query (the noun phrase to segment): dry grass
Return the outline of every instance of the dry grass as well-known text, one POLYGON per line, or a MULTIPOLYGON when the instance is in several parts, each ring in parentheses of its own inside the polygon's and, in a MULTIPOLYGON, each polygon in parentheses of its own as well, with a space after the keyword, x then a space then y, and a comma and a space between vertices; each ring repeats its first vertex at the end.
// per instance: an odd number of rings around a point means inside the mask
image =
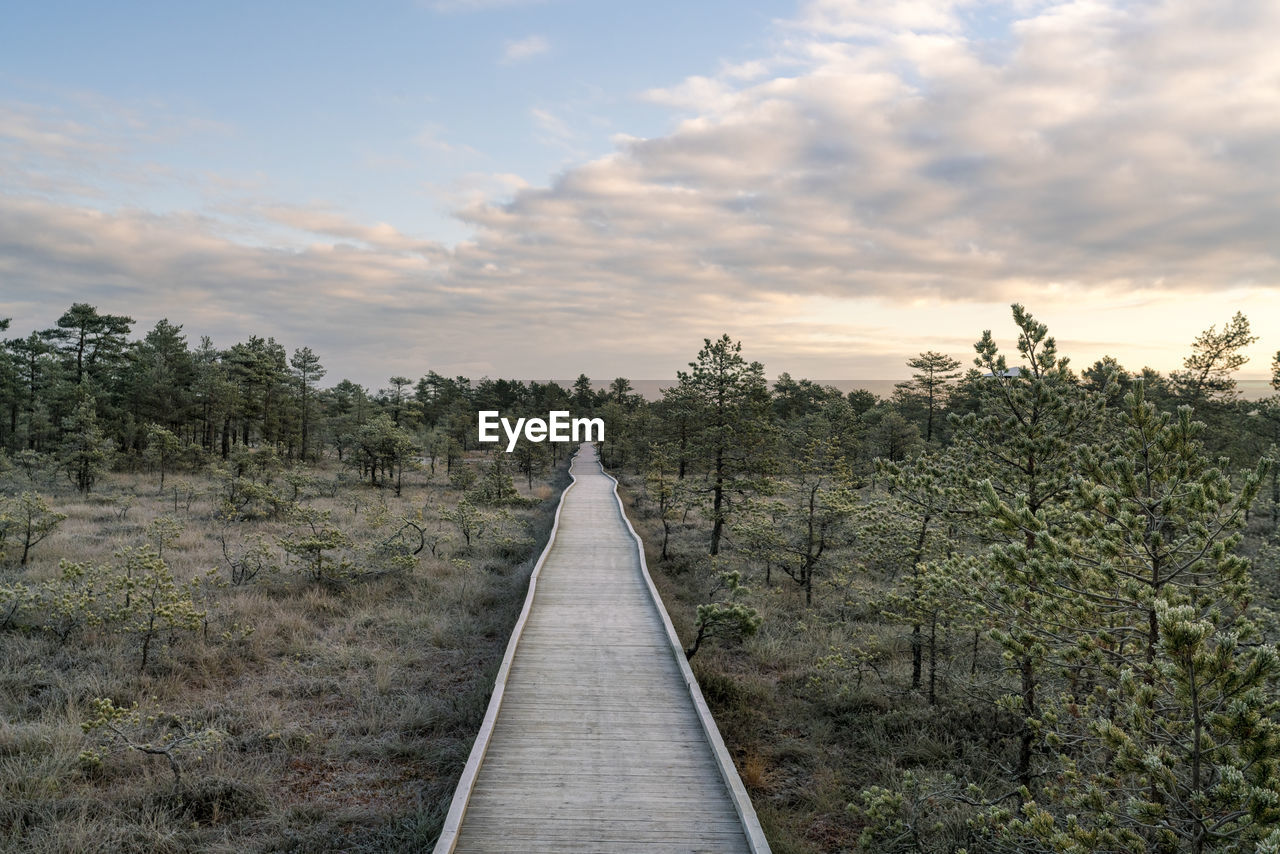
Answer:
MULTIPOLYGON (((516 544, 481 543, 465 553, 450 542, 434 557, 424 550, 414 569, 325 586, 288 570, 243 585, 204 590, 198 603, 211 614, 204 630, 167 636, 145 672, 139 672, 136 639, 93 629, 76 634, 64 645, 47 633, 29 630, 0 633, 0 851, 29 852, 187 851, 370 852, 423 850, 432 845, 487 703, 492 681, 565 476, 533 484, 539 507, 511 511, 507 529, 520 535, 516 544), (79 759, 87 739, 80 726, 94 697, 176 714, 226 734, 220 747, 187 762, 183 785, 177 787, 163 758, 116 751, 96 770, 79 759)), ((148 526, 161 516, 175 517, 184 529, 163 555, 179 580, 193 579, 216 567, 224 577, 220 534, 236 545, 258 534, 272 541, 287 523, 270 519, 237 522, 225 531, 215 512, 215 482, 203 476, 179 476, 202 493, 187 507, 183 497, 175 514, 173 493, 157 494, 154 476, 120 474, 106 478, 89 498, 43 489, 67 521, 33 552, 30 566, 0 568, 0 582, 36 583, 56 576, 59 559, 105 563, 116 549, 146 542, 148 526), (137 494, 122 515, 120 497, 137 494)), ((407 478, 401 499, 356 483, 308 500, 357 541, 384 541, 397 526, 379 520, 422 511, 430 524, 439 505, 457 502, 441 471, 432 479, 424 471, 407 478)), ((333 480, 338 471, 319 470, 319 480, 333 480)))

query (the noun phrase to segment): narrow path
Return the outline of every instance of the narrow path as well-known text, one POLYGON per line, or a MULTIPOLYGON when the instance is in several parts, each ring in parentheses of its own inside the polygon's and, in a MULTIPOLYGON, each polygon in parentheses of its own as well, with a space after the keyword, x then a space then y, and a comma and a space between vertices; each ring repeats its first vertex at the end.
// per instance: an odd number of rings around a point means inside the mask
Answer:
POLYGON ((436 853, 477 852, 484 854, 565 852, 769 852, 753 810, 690 673, 646 570, 637 538, 623 515, 614 480, 603 473, 593 445, 583 445, 570 468, 575 480, 562 499, 553 538, 534 573, 529 600, 514 633, 485 722, 460 783, 436 853))

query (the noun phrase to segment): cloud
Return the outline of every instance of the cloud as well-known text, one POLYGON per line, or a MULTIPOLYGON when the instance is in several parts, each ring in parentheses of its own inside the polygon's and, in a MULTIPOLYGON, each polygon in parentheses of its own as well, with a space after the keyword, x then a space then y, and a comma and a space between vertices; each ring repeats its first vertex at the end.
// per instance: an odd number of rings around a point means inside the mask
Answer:
MULTIPOLYGON (((548 188, 524 190, 509 204, 466 211, 488 254, 518 257, 528 270, 529 244, 545 247, 571 271, 597 270, 611 258, 651 289, 667 280, 730 291, 816 293, 850 298, 935 296, 954 300, 1028 298, 1051 285, 1100 289, 1144 286, 1160 280, 1165 290, 1280 283, 1280 257, 1269 225, 1280 220, 1280 176, 1268 166, 1280 153, 1280 58, 1269 45, 1280 32, 1280 13, 1249 6, 1222 15, 1179 4, 1062 3, 1013 23, 1014 50, 1004 64, 986 62, 962 33, 958 4, 822 3, 807 8, 806 26, 826 28, 821 41, 802 46, 812 57, 806 72, 741 86, 730 78, 695 77, 642 97, 693 114, 664 137, 626 142, 617 153, 569 171, 548 188)), ((550 132, 551 116, 536 116, 550 132)))
POLYGON ((384 253, 415 256, 428 263, 438 263, 444 261, 446 250, 439 244, 432 241, 409 237, 387 223, 377 223, 372 226, 354 222, 339 213, 316 206, 271 205, 258 207, 251 210, 263 219, 309 235, 336 239, 341 244, 384 253))
POLYGON ((530 113, 536 125, 541 131, 550 136, 562 140, 572 139, 575 135, 564 121, 548 110, 540 108, 531 108, 530 113))
POLYGON ((498 199, 509 200, 516 192, 529 186, 529 182, 522 177, 513 173, 496 173, 470 172, 462 175, 445 185, 429 185, 428 190, 451 210, 459 210, 474 206, 480 206, 498 199))
POLYGON ((479 155, 478 151, 470 145, 453 143, 442 138, 440 128, 434 125, 429 125, 421 130, 413 139, 414 143, 420 147, 438 153, 474 155, 479 155))
POLYGON ((509 40, 505 43, 501 63, 507 65, 515 64, 539 55, 547 53, 551 47, 546 39, 539 35, 534 34, 518 40, 509 40))
POLYGON ((687 78, 676 86, 649 89, 639 95, 643 101, 692 113, 719 114, 729 110, 737 101, 737 90, 731 85, 730 80, 752 79, 750 76, 759 76, 756 70, 740 67, 725 69, 724 79, 695 76, 687 78))
POLYGON ((803 6, 798 20, 787 22, 791 26, 841 38, 873 38, 896 32, 959 32, 963 25, 958 13, 963 6, 976 6, 977 2, 961 0, 811 0, 803 6))
POLYGON ((766 75, 770 69, 769 63, 763 60, 751 60, 735 64, 722 64, 721 76, 733 80, 745 82, 757 79, 766 75))
MULTIPOLYGON (((670 131, 650 138, 618 135, 614 152, 571 166, 541 187, 512 176, 474 174, 436 192, 454 200, 473 237, 449 248, 391 225, 359 223, 324 205, 265 203, 213 214, 101 213, 86 205, 52 201, 31 183, 0 197, 0 315, 42 307, 36 326, 98 287, 123 295, 114 312, 146 305, 219 335, 287 334, 379 373, 425 371, 670 376, 702 338, 728 330, 750 347, 773 368, 862 377, 938 340, 966 341, 1006 317, 993 306, 1024 301, 1066 339, 1097 327, 1106 342, 1132 339, 1162 353, 1239 307, 1250 313, 1273 353, 1280 330, 1264 328, 1267 313, 1280 317, 1280 171, 1280 6, 1247 2, 883 3, 819 0, 783 27, 778 54, 645 91, 640 98, 674 112, 670 131)), ((93 129, 26 121, 15 134, 29 165, 49 133, 47 176, 76 177, 93 129)), ((542 141, 568 147, 579 142, 558 111, 539 106, 529 112, 542 141)))
POLYGON ((48 103, 33 104, 15 100, 0 101, 0 187, 55 196, 106 200, 112 189, 123 184, 135 187, 172 184, 172 170, 146 158, 146 153, 156 147, 201 137, 224 136, 232 131, 224 125, 159 109, 145 118, 134 105, 82 93, 59 93, 62 97, 48 96, 48 103))

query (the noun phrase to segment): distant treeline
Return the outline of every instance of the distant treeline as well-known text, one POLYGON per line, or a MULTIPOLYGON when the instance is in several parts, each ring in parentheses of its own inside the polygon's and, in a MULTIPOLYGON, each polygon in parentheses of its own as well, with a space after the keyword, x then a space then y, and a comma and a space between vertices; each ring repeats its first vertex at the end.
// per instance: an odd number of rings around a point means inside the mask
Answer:
MULTIPOLYGON (((635 392, 628 378, 615 378, 602 389, 583 373, 569 387, 553 382, 443 376, 432 370, 417 379, 394 375, 376 391, 346 379, 323 387, 328 370, 309 346, 289 352, 272 337, 257 336, 221 349, 205 336, 193 345, 182 326, 163 319, 139 338, 132 338, 134 319, 76 302, 48 328, 21 338, 6 338, 0 348, 0 447, 12 454, 22 451, 56 453, 65 445, 84 401, 91 400, 98 428, 113 447, 117 465, 140 461, 157 426, 176 436, 192 463, 204 457, 226 458, 235 447, 269 447, 288 460, 310 459, 327 449, 342 458, 361 428, 377 415, 417 438, 424 452, 444 459, 475 447, 477 409, 531 415, 565 408, 605 415, 612 463, 647 454, 656 431, 687 433, 691 377, 670 384, 654 402, 635 392)), ((848 391, 783 374, 769 387, 760 366, 753 373, 751 394, 759 396, 760 416, 774 429, 818 418, 838 426, 843 450, 854 467, 868 468, 875 459, 902 460, 928 447, 948 445, 953 432, 947 416, 977 411, 990 371, 968 368, 948 355, 928 351, 907 363, 916 373, 885 398, 861 388, 848 391)), ((1108 357, 1064 377, 1088 391, 1107 391, 1114 406, 1138 379, 1143 383, 1146 399, 1168 411, 1187 404, 1212 428, 1203 440, 1212 452, 1229 454, 1235 463, 1259 458, 1280 436, 1275 400, 1242 401, 1232 375, 1245 361, 1239 351, 1254 341, 1246 318, 1238 314, 1220 331, 1211 329, 1195 342, 1184 369, 1165 376, 1147 367, 1133 373, 1108 357)), ((677 449, 681 471, 690 463, 677 449)))
MULTIPOLYGON (((134 321, 131 317, 101 313, 95 306, 77 302, 46 330, 4 340, 0 355, 0 444, 8 452, 56 453, 75 431, 76 414, 86 400, 92 400, 97 429, 112 443, 119 462, 141 459, 156 426, 174 434, 194 461, 203 456, 226 458, 236 447, 270 448, 289 460, 311 459, 327 448, 342 456, 361 427, 379 415, 437 447, 451 440, 457 452, 474 446, 476 409, 591 409, 608 395, 594 392, 585 376, 568 389, 554 383, 444 377, 432 371, 419 379, 391 376, 385 389, 371 390, 348 380, 321 388, 327 369, 309 346, 289 352, 272 337, 252 336, 223 350, 205 336, 194 347, 181 326, 163 319, 136 341, 130 337, 134 321)), ((0 331, 9 327, 11 319, 0 319, 0 331)))

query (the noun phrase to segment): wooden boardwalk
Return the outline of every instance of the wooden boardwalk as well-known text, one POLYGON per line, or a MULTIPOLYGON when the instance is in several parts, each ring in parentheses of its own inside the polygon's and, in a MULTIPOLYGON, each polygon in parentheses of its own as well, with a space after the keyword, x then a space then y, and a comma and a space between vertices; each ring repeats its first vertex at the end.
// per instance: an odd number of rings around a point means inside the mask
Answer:
POLYGON ((462 777, 435 853, 525 854, 557 852, 769 852, 749 800, 704 703, 645 567, 639 539, 623 515, 614 480, 602 471, 593 445, 583 444, 570 468, 575 481, 564 493, 552 537, 531 579, 530 592, 501 668, 486 718, 462 777))

